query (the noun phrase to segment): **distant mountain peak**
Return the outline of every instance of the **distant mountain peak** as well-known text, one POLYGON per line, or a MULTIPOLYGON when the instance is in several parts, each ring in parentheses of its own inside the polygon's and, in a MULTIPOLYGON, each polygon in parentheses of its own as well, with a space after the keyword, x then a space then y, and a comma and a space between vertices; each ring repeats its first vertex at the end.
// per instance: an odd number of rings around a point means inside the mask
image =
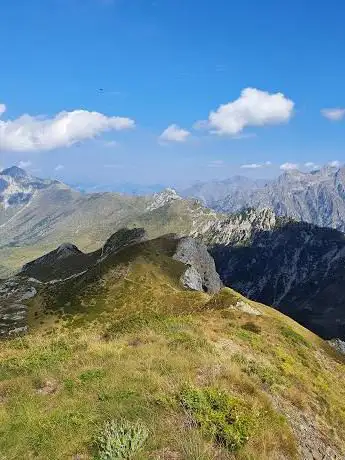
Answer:
POLYGON ((171 188, 167 188, 161 192, 153 194, 153 200, 149 206, 148 205, 147 210, 151 211, 155 209, 157 209, 175 200, 182 200, 182 197, 179 196, 175 189, 171 188))
POLYGON ((5 169, 0 172, 0 175, 8 176, 13 178, 15 179, 24 178, 28 177, 28 173, 23 169, 19 167, 15 166, 11 166, 11 167, 5 169))

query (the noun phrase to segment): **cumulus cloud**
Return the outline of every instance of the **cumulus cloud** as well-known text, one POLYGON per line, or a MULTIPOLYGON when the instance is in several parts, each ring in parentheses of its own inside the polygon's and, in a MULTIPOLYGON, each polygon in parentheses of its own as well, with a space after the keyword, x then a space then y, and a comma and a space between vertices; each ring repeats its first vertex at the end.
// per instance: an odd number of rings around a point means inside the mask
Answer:
POLYGON ((0 117, 6 110, 6 105, 4 104, 0 104, 0 117))
MULTIPOLYGON (((281 93, 270 94, 270 93, 253 88, 244 88, 239 98, 231 102, 219 106, 217 110, 210 113, 207 123, 209 129, 217 134, 234 136, 242 132, 245 127, 250 126, 261 126, 278 124, 288 122, 293 114, 294 102, 286 97, 281 93)), ((198 122, 196 126, 203 126, 205 122, 198 122)))
POLYGON ((31 164, 31 161, 27 160, 29 161, 21 161, 18 163, 18 167, 24 169, 25 169, 31 166, 32 162, 31 164))
POLYGON ((190 134, 190 132, 182 128, 175 124, 171 124, 170 126, 163 131, 159 138, 160 141, 167 142, 185 142, 190 134))
POLYGON ((339 121, 345 118, 345 108, 326 108, 321 110, 321 114, 326 118, 332 121, 339 121))
POLYGON ((285 163, 280 165, 280 169, 285 171, 298 169, 299 165, 295 163, 291 163, 287 162, 285 163))
POLYGON ((243 164, 240 167, 240 168, 245 169, 257 169, 270 166, 272 165, 271 161, 267 161, 263 163, 259 163, 243 164))
POLYGON ((81 141, 94 138, 104 132, 111 131, 118 131, 135 127, 135 122, 131 119, 117 116, 109 117, 98 112, 91 112, 84 110, 76 110, 69 112, 64 111, 59 113, 54 117, 50 118, 32 116, 25 114, 16 119, 4 121, 0 119, 0 151, 29 151, 50 150, 62 147, 68 147, 81 141))
POLYGON ((59 171, 64 169, 64 165, 60 164, 58 164, 54 169, 55 171, 59 171))

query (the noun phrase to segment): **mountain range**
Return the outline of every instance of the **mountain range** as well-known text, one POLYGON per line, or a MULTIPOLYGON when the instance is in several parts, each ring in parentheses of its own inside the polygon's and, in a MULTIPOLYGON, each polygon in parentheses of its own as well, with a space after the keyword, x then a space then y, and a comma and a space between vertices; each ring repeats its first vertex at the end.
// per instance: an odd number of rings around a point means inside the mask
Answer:
POLYGON ((0 351, 0 451, 4 458, 34 458, 41 460, 132 458, 143 459, 239 460, 256 458, 278 460, 341 460, 345 453, 344 359, 345 341, 345 236, 342 232, 278 215, 270 208, 246 209, 230 214, 206 208, 200 200, 183 198, 172 188, 150 196, 127 196, 112 193, 90 194, 80 193, 59 182, 37 179, 16 168, 10 168, 1 174, 1 258, 5 280, 0 280, 0 335, 2 339, 0 351))
MULTIPOLYGON (((1 193, 11 202, 2 208, 2 223, 0 228, 2 268, 3 278, 15 272, 23 265, 47 252, 55 250, 57 244, 65 242, 76 245, 83 251, 95 251, 108 237, 121 228, 144 228, 149 238, 157 238, 164 234, 174 233, 180 237, 187 236, 196 237, 206 244, 215 261, 217 270, 224 284, 234 288, 251 299, 271 305, 281 310, 324 337, 345 339, 345 311, 343 307, 345 296, 343 285, 345 260, 344 235, 340 231, 297 221, 289 217, 278 216, 271 208, 248 209, 232 214, 217 212, 206 207, 197 199, 184 199, 171 188, 150 196, 127 196, 112 193, 92 194, 81 194, 56 181, 44 181, 34 178, 13 167, 0 175, 8 184, 1 193), (11 198, 11 193, 17 194, 19 190, 26 190, 25 200, 11 198)), ((313 175, 317 182, 322 175, 328 185, 331 176, 340 180, 342 169, 336 173, 328 169, 313 175)), ((284 182, 288 178, 300 177, 300 173, 284 174, 278 181, 284 182)), ((309 175, 302 175, 303 181, 309 175)))
POLYGON ((278 215, 291 217, 296 220, 334 228, 345 232, 345 167, 339 168, 326 166, 318 170, 306 173, 296 170, 287 171, 274 180, 264 181, 251 180, 247 178, 239 176, 228 180, 200 183, 181 192, 184 197, 194 197, 199 199, 206 205, 220 212, 233 213, 249 207, 259 209, 269 207, 278 215))

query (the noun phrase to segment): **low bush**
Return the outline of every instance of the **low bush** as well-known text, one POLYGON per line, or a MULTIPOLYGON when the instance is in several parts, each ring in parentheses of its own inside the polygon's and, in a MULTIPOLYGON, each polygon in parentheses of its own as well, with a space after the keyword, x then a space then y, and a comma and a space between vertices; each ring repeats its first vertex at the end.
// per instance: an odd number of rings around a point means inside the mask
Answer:
POLYGON ((223 447, 231 451, 236 451, 245 445, 255 428, 256 422, 256 417, 244 402, 236 398, 230 396, 224 392, 212 387, 202 389, 194 388, 187 388, 182 391, 181 396, 181 402, 183 406, 189 413, 198 426, 199 426, 205 435, 223 447))
POLYGON ((135 423, 131 423, 126 420, 116 421, 112 420, 107 422, 95 440, 95 445, 97 452, 94 460, 111 460, 130 459, 142 448, 148 437, 148 431, 146 427, 139 422, 135 423))

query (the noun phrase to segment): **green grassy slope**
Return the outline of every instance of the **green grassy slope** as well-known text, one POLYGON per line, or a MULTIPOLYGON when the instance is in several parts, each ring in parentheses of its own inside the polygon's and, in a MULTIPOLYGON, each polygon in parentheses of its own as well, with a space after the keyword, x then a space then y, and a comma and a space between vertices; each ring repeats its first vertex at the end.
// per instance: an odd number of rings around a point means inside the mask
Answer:
POLYGON ((22 338, 14 338, 1 344, 0 355, 0 459, 100 459, 123 458, 146 459, 281 459, 303 458, 309 448, 331 449, 345 455, 345 413, 344 362, 325 342, 280 313, 268 307, 249 301, 230 289, 225 289, 215 296, 183 290, 178 280, 186 267, 171 259, 172 241, 162 238, 125 249, 88 278, 39 293, 30 306, 30 334, 22 338), (100 433, 114 440, 119 433, 139 442, 131 457, 125 453, 124 441, 113 457, 101 456, 100 433), (114 433, 104 423, 114 421, 114 433))

